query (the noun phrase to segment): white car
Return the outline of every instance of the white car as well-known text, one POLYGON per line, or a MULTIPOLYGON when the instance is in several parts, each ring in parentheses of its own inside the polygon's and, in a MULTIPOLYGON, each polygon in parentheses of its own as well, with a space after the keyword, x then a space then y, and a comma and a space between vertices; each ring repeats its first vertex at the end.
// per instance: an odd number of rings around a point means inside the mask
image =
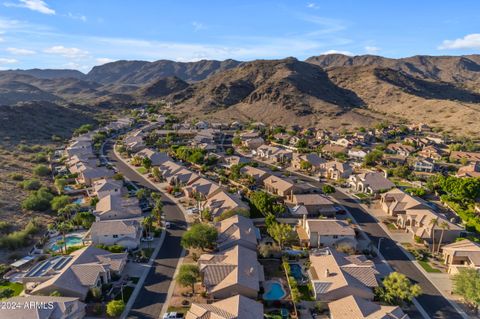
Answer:
POLYGON ((169 222, 165 222, 165 228, 167 229, 171 228, 171 223, 169 222))
POLYGON ((175 312, 168 312, 170 313, 165 313, 163 317, 163 319, 170 319, 179 318, 183 318, 183 314, 175 312))

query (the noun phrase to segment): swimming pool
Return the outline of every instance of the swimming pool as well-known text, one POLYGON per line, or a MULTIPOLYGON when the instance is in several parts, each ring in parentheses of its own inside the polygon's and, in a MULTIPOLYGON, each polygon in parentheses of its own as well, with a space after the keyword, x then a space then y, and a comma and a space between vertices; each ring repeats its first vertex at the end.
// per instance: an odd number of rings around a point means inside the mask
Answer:
POLYGON ((76 199, 72 202, 75 204, 79 204, 80 205, 84 203, 84 198, 81 197, 76 199))
POLYGON ((64 190, 67 191, 73 191, 74 190, 73 187, 66 185, 68 186, 64 186, 64 190))
POLYGON ((298 281, 302 281, 304 278, 303 271, 302 273, 302 268, 299 264, 293 263, 294 264, 290 264, 290 268, 292 276, 298 281))
POLYGON ((280 300, 284 298, 286 294, 286 293, 281 283, 276 281, 265 282, 265 292, 263 295, 263 299, 266 300, 280 300))
MULTIPOLYGON (((67 248, 68 247, 73 246, 77 246, 82 244, 82 238, 78 236, 74 235, 69 235, 71 236, 66 236, 66 240, 65 238, 67 248)), ((56 251, 61 250, 63 245, 62 246, 57 243, 63 239, 61 238, 58 240, 52 245, 50 247, 51 250, 56 251)))

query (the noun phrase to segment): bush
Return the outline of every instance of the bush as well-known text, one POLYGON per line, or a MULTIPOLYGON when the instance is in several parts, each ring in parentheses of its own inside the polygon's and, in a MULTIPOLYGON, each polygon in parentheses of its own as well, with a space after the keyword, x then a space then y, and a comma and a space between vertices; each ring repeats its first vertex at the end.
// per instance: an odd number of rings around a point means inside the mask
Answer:
POLYGON ((22 203, 22 208, 29 210, 42 211, 48 210, 50 207, 50 202, 53 198, 53 195, 45 188, 40 188, 40 189, 30 194, 22 203))
POLYGON ((36 190, 40 189, 41 185, 40 181, 37 179, 28 179, 30 180, 26 180, 21 183, 20 184, 23 189, 28 190, 36 190))
POLYGON ((17 181, 23 181, 24 177, 22 174, 18 173, 12 173, 9 175, 12 180, 17 181))
POLYGON ((113 317, 120 316, 123 312, 125 308, 125 303, 121 300, 111 300, 107 305, 106 311, 108 315, 113 317))
POLYGON ((23 230, 14 232, 9 234, 5 236, 0 236, 0 247, 5 248, 12 249, 17 249, 26 246, 29 242, 29 237, 38 231, 38 227, 36 226, 35 221, 30 221, 23 230))
POLYGON ((33 173, 38 176, 47 176, 49 175, 51 171, 50 170, 47 166, 41 164, 34 167, 36 168, 33 169, 33 173))
POLYGON ((56 211, 58 211, 63 208, 65 208, 69 203, 70 205, 70 197, 66 195, 60 195, 62 196, 57 196, 52 199, 50 205, 51 203, 51 208, 56 211))
POLYGON ((215 222, 218 222, 229 218, 236 215, 240 215, 249 218, 250 216, 250 212, 246 209, 236 208, 238 209, 232 209, 224 212, 219 216, 215 218, 215 222))
POLYGON ((101 244, 95 246, 100 249, 106 250, 112 253, 121 253, 125 251, 125 248, 121 246, 117 245, 113 245, 109 246, 101 244))
POLYGON ((0 299, 9 298, 13 296, 15 292, 13 289, 9 288, 2 288, 4 289, 0 289, 0 299))

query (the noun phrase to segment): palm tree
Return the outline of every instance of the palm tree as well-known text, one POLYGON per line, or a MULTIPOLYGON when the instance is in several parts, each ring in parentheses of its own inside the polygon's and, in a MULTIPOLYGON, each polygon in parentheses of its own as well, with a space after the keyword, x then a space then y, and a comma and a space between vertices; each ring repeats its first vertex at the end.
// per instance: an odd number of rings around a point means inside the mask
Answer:
POLYGON ((445 221, 444 221, 440 224, 440 228, 442 229, 439 242, 438 244, 437 253, 438 255, 440 252, 440 250, 444 234, 444 232, 446 229, 450 229, 450 228, 449 224, 445 221))
POLYGON ((435 233, 435 228, 438 224, 438 218, 433 218, 435 219, 430 220, 430 223, 428 224, 432 225, 431 234, 432 232, 432 253, 436 252, 435 251, 434 247, 435 243, 434 235, 435 233))
POLYGON ((152 215, 157 221, 157 223, 160 228, 161 225, 161 221, 163 206, 162 202, 159 200, 157 200, 153 209, 152 210, 152 215))
POLYGON ((145 217, 142 222, 142 226, 146 229, 147 238, 148 237, 151 235, 152 221, 152 216, 150 215, 145 217))
POLYGON ((69 227, 68 226, 65 222, 62 222, 57 225, 57 229, 62 235, 62 253, 65 253, 65 255, 67 251, 66 238, 66 233, 69 227))

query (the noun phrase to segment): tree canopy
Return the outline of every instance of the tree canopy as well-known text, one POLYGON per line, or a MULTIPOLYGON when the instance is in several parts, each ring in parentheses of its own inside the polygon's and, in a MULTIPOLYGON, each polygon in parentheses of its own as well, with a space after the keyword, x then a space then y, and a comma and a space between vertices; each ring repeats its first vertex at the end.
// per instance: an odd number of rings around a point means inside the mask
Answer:
POLYGON ((195 291, 195 283, 199 280, 200 274, 200 272, 198 266, 194 264, 183 264, 180 268, 177 277, 175 278, 177 283, 185 287, 191 287, 192 289, 192 293, 196 292, 195 291))
POLYGON ((218 233, 215 227, 206 224, 202 224, 198 223, 191 226, 191 228, 184 233, 181 240, 181 245, 185 248, 199 248, 203 250, 207 249, 211 249, 215 247, 216 242, 218 235, 218 233))
POLYGON ((418 296, 422 293, 421 287, 417 284, 412 284, 408 278, 403 274, 397 272, 393 272, 388 275, 382 282, 383 286, 377 288, 376 293, 379 299, 389 304, 394 305, 400 305, 405 302, 410 304, 414 298, 418 296))
POLYGON ((123 300, 112 300, 107 304, 106 311, 109 316, 114 317, 120 316, 123 312, 125 308, 125 304, 123 300))
POLYGON ((475 269, 471 268, 467 268, 462 270, 458 273, 453 276, 453 292, 463 297, 465 301, 473 307, 477 312, 480 304, 480 273, 475 269))

